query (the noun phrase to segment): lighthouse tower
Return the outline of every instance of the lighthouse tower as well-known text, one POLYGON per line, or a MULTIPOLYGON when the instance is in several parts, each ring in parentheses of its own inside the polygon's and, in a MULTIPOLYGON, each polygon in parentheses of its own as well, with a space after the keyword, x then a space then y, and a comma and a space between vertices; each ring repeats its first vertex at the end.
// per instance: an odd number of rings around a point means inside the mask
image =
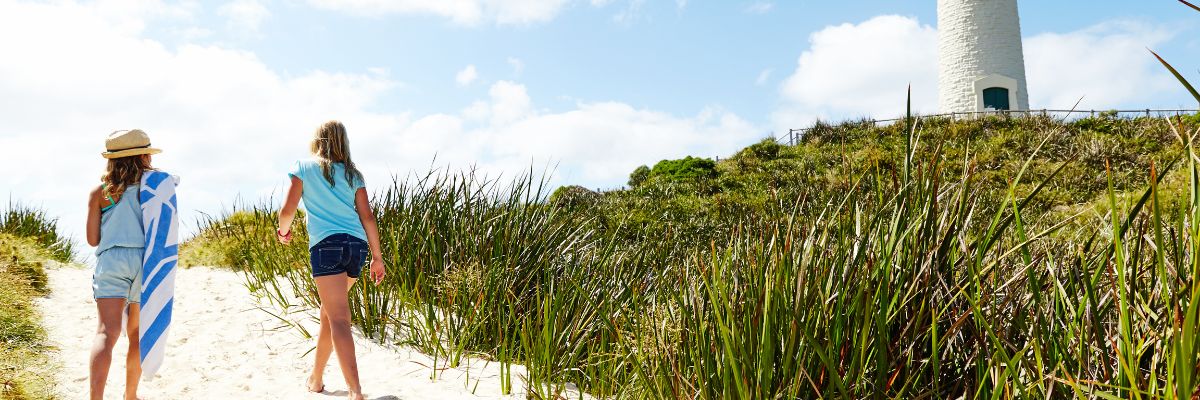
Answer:
POLYGON ((938 0, 939 64, 939 100, 941 112, 972 112, 992 110, 1029 110, 1028 95, 1017 0, 938 0))

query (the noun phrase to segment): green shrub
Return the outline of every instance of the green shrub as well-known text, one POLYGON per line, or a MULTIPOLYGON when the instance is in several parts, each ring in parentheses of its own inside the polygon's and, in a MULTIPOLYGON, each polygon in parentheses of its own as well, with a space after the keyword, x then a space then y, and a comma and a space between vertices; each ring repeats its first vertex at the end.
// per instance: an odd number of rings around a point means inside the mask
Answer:
POLYGON ((767 161, 776 159, 779 155, 783 147, 774 138, 769 138, 763 140, 744 149, 738 153, 736 157, 751 158, 767 161))
POLYGON ((555 190, 549 199, 549 204, 559 207, 573 208, 594 206, 602 197, 599 193, 577 185, 563 186, 555 190))
POLYGON ((688 156, 682 159, 672 160, 663 160, 655 164, 649 173, 648 178, 657 178, 659 177, 674 181, 697 180, 712 179, 717 177, 716 162, 710 159, 704 158, 700 158, 688 156))
POLYGON ((1200 126, 1200 112, 1195 114, 1185 115, 1180 117, 1181 121, 1186 124, 1194 127, 1196 126, 1200 126))
POLYGON ((648 179, 651 171, 649 167, 642 165, 635 169, 630 175, 629 179, 627 183, 630 188, 635 188, 639 186, 648 179))

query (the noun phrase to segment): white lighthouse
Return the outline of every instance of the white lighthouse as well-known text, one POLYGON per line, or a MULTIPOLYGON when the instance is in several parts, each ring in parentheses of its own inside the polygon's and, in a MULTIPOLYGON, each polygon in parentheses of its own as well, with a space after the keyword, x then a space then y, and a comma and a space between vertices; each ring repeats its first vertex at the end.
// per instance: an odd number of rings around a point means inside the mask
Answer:
POLYGON ((941 112, 972 112, 992 110, 1029 110, 1028 95, 1017 0, 938 0, 939 64, 939 100, 941 112))

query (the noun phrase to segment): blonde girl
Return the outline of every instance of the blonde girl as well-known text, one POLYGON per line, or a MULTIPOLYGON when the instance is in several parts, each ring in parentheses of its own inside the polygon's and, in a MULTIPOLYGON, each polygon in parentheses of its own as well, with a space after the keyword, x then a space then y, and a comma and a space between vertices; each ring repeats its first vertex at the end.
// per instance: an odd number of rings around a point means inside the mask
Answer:
POLYGON ((348 302, 348 291, 360 276, 369 256, 369 275, 377 285, 385 276, 376 218, 370 208, 363 178, 351 158, 345 125, 337 121, 328 121, 316 130, 311 145, 313 159, 298 162, 289 174, 290 184, 284 204, 278 215, 277 236, 281 243, 288 244, 292 237, 291 226, 301 199, 305 205, 312 275, 319 291, 321 328, 318 336, 313 369, 306 383, 308 391, 324 392, 323 373, 332 351, 336 351, 351 400, 363 400, 355 355, 348 302))
POLYGON ((96 301, 99 322, 90 356, 90 399, 102 400, 112 359, 112 353, 122 327, 122 313, 127 313, 126 333, 129 344, 126 360, 126 383, 124 399, 129 400, 137 399, 138 379, 141 374, 138 319, 142 276, 142 264, 145 241, 139 197, 139 184, 144 172, 151 169, 151 155, 162 151, 151 147, 149 136, 143 131, 135 129, 112 132, 106 140, 106 152, 100 154, 108 160, 106 173, 101 177, 101 184, 90 193, 88 202, 87 239, 89 245, 97 247, 96 256, 97 260, 92 282, 93 296, 96 301))

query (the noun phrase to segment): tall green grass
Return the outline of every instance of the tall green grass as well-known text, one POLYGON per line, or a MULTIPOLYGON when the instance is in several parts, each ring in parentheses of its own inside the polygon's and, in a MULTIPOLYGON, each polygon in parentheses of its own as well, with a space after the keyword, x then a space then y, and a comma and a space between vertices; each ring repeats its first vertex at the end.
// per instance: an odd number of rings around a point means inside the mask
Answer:
POLYGON ((0 213, 0 233, 6 233, 18 237, 25 237, 32 238, 42 248, 49 252, 51 257, 57 261, 67 263, 73 261, 76 255, 75 243, 60 233, 57 227, 57 218, 50 217, 44 210, 11 201, 7 208, 0 213))
MULTIPOLYGON (((565 389, 561 382, 586 380, 595 369, 573 369, 582 360, 599 362, 604 355, 585 345, 607 335, 611 338, 613 329, 597 316, 614 315, 629 298, 627 285, 613 285, 621 279, 632 281, 638 266, 646 263, 647 256, 623 252, 601 240, 601 234, 573 223, 566 210, 541 204, 548 195, 542 182, 529 176, 507 184, 473 175, 444 173, 404 182, 397 181, 373 199, 383 238, 383 253, 391 271, 383 285, 357 284, 350 294, 354 320, 371 338, 412 345, 433 356, 442 365, 456 366, 469 356, 489 358, 505 364, 537 357, 547 363, 529 366, 529 380, 543 384, 538 389, 546 398, 565 389), (567 303, 572 298, 595 297, 598 301, 567 303), (613 280, 595 281, 592 274, 602 274, 613 280)), ((307 237, 301 226, 291 247, 271 242, 275 214, 271 208, 260 207, 240 212, 240 223, 215 218, 202 224, 205 235, 230 244, 228 248, 251 287, 282 307, 316 307, 306 248, 307 237), (291 304, 296 297, 303 299, 302 304, 291 304)), ((514 377, 506 376, 503 386, 491 389, 507 393, 513 389, 514 377)))
MULTIPOLYGON (((181 244, 179 265, 185 268, 197 266, 222 267, 231 267, 244 264, 243 259, 245 252, 236 246, 261 244, 261 241, 246 241, 248 235, 260 235, 265 233, 257 231, 259 227, 266 226, 267 220, 275 218, 271 210, 259 210, 267 214, 259 215, 249 211, 237 211, 214 216, 206 216, 201 219, 204 228, 181 244)), ((302 212, 297 216, 302 220, 303 216, 302 212)), ((273 231, 266 231, 267 234, 274 235, 273 231)), ((303 223, 299 230, 303 231, 303 223)))
POLYGON ((33 299, 49 294, 48 278, 44 270, 43 261, 50 259, 60 262, 71 262, 75 255, 72 241, 59 234, 55 221, 42 210, 12 202, 0 215, 0 399, 46 399, 55 397, 52 392, 54 384, 48 346, 33 299))
MULTIPOLYGON (((788 214, 746 214, 734 219, 723 239, 697 244, 685 228, 633 241, 590 220, 580 209, 547 203, 541 180, 528 176, 511 181, 486 180, 471 174, 432 174, 422 179, 395 182, 373 197, 390 274, 382 285, 360 284, 351 293, 355 321, 371 338, 411 345, 439 360, 430 373, 473 357, 527 365, 527 373, 490 390, 507 393, 521 380, 534 398, 558 398, 574 386, 601 398, 1026 398, 1033 397, 1190 398, 1196 393, 1198 290, 1200 237, 1193 222, 1200 218, 1200 180, 1190 139, 1196 132, 1178 132, 1190 156, 1179 163, 1191 182, 1185 195, 1163 197, 1158 183, 1171 167, 1146 172, 1146 189, 1112 187, 1104 215, 1088 211, 1062 221, 1035 225, 1025 209, 1056 174, 1023 187, 1023 172, 1011 178, 1009 196, 999 205, 982 206, 976 167, 970 159, 951 160, 912 137, 913 158, 891 167, 858 168, 853 188, 832 196, 812 187, 811 196, 773 201, 795 205, 788 214), (950 177, 944 172, 952 161, 963 174, 950 177)), ((222 236, 251 287, 284 306, 298 298, 311 308, 315 301, 302 233, 291 247, 272 242, 273 210, 263 207, 245 211, 235 229, 212 219, 205 230, 222 236)))
POLYGON ((52 389, 54 384, 48 346, 33 299, 49 293, 48 282, 42 263, 50 254, 32 238, 23 238, 0 232, 0 399, 44 399, 53 398, 52 389))

